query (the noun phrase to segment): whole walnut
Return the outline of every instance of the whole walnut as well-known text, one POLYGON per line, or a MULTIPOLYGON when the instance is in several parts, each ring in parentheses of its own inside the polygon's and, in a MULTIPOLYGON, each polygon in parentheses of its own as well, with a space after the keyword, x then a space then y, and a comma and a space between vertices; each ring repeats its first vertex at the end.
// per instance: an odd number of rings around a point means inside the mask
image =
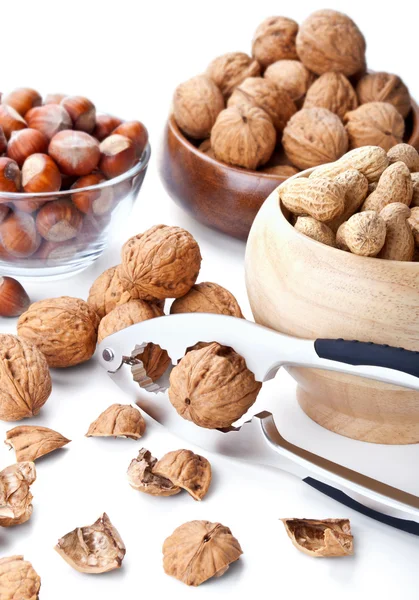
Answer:
POLYGON ((276 165, 268 167, 259 170, 262 172, 267 174, 274 175, 287 178, 292 176, 298 173, 299 171, 298 169, 289 165, 276 165))
POLYGON ((123 288, 117 272, 117 267, 111 267, 105 271, 95 280, 90 289, 87 302, 98 315, 101 319, 110 312, 117 306, 125 303, 132 299, 130 293, 123 288))
POLYGON ((303 98, 315 79, 315 75, 308 70, 299 60, 279 60, 269 66, 264 73, 264 78, 270 81, 280 88, 286 91, 294 102, 297 102, 303 98))
POLYGON ((212 523, 208 521, 200 521, 196 520, 185 523, 176 529, 165 541, 163 545, 163 565, 166 573, 191 586, 197 586, 214 576, 219 577, 225 573, 231 563, 239 559, 243 552, 238 541, 232 534, 230 529, 219 523, 212 523))
POLYGON ((349 140, 349 145, 351 149, 369 145, 374 146, 379 146, 387 151, 395 145, 401 143, 403 138, 405 127, 404 119, 393 105, 383 102, 369 102, 360 106, 356 109, 347 113, 344 119, 349 140))
POLYGON ((276 131, 268 114, 263 110, 249 104, 229 107, 220 113, 211 132, 211 146, 214 152, 216 159, 231 165, 252 169, 256 169, 267 162, 273 153, 276 143, 276 131))
POLYGON ((286 91, 278 87, 269 80, 258 77, 249 77, 241 85, 236 88, 228 101, 227 106, 231 106, 251 104, 264 110, 269 116, 273 123, 277 133, 281 133, 289 120, 296 111, 296 105, 286 91))
POLYGON ((364 37, 356 25, 347 15, 333 10, 326 9, 314 12, 301 24, 296 41, 296 45, 298 56, 305 66, 310 70, 319 75, 331 71, 339 72, 349 76, 362 71, 365 67, 365 55, 366 45, 364 37))
POLYGON ((230 96, 233 91, 242 81, 248 77, 255 77, 260 75, 260 66, 257 60, 250 57, 245 53, 241 52, 231 52, 222 55, 214 59, 209 65, 206 71, 206 75, 211 78, 223 94, 226 99, 230 96))
POLYGON ((411 100, 408 88, 404 83, 399 76, 385 72, 370 73, 361 78, 357 85, 356 90, 360 104, 377 101, 390 103, 399 111, 403 118, 407 116, 411 108, 411 100))
POLYGON ((296 44, 296 38, 298 31, 298 25, 294 20, 284 17, 269 17, 262 22, 258 27, 255 32, 252 43, 252 54, 264 68, 277 61, 283 59, 297 59, 296 44))
POLYGON ((195 139, 202 139, 208 137, 218 115, 224 108, 224 98, 222 93, 213 80, 204 75, 198 75, 181 84, 176 88, 173 99, 173 113, 177 124, 184 133, 195 139))
POLYGON ((342 120, 347 112, 356 109, 358 105, 358 100, 354 89, 348 79, 342 73, 328 72, 320 76, 313 84, 308 91, 304 103, 304 108, 319 107, 325 108, 336 114, 342 120))
POLYGON ((129 239, 122 248, 121 259, 121 264, 118 268, 118 275, 124 289, 128 290, 131 295, 144 300, 153 301, 168 298, 177 298, 186 294, 194 284, 199 273, 201 262, 201 256, 199 246, 191 234, 182 228, 163 225, 156 225, 143 233, 129 239))
POLYGON ((29 561, 24 560, 24 556, 16 555, 7 557, 0 558, 0 589, 2 592, 1 600, 38 600, 41 583, 41 579, 29 561))
POLYGON ((307 168, 335 161, 345 154, 348 148, 348 138, 344 127, 337 115, 324 108, 303 108, 292 117, 284 130, 282 142, 287 156, 292 163, 301 169, 307 168))
POLYGON ((100 319, 96 313, 86 302, 81 299, 63 296, 39 301, 32 304, 27 311, 20 316, 17 327, 19 335, 27 341, 36 345, 45 356, 49 366, 61 368, 69 367, 85 362, 91 358, 96 348, 97 334, 100 319))
POLYGON ((240 418, 254 403, 261 388, 261 384, 255 380, 253 373, 246 366, 245 360, 232 349, 216 343, 211 343, 199 349, 189 351, 173 369, 170 376, 169 398, 178 413, 184 418, 206 428, 220 428, 227 427, 240 418))
POLYGON ((198 147, 198 150, 210 157, 215 159, 215 156, 211 146, 211 142, 210 138, 206 138, 198 147))
POLYGON ((241 310, 234 296, 228 290, 217 284, 209 282, 203 282, 194 285, 186 295, 174 301, 171 307, 171 314, 199 312, 221 314, 243 318, 241 310))
POLYGON ((38 414, 50 395, 52 387, 50 375, 47 362, 44 356, 36 346, 21 338, 7 334, 0 334, 0 419, 4 421, 15 421, 34 416, 38 414))

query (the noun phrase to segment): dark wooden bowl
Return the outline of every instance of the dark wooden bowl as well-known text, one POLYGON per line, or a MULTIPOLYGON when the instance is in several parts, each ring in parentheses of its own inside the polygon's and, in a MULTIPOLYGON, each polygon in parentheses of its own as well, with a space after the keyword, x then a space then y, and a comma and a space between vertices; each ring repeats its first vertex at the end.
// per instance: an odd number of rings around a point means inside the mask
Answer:
MULTIPOLYGON (((174 201, 186 210, 202 223, 234 237, 246 240, 255 216, 262 204, 272 191, 287 178, 284 177, 233 167, 217 161, 197 149, 181 132, 175 122, 173 116, 170 116, 166 126, 162 157, 160 166, 161 176, 167 191, 174 201)), ((406 129, 405 140, 419 150, 419 106, 412 100, 412 110, 406 121, 406 129)))

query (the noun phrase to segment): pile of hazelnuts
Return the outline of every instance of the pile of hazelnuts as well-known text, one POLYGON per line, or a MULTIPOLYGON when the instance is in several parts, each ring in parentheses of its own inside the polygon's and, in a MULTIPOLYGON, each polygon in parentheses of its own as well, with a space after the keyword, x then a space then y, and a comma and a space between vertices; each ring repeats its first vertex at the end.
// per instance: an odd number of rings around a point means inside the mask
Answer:
POLYGON ((89 242, 109 224, 111 212, 131 189, 129 182, 82 191, 77 190, 102 184, 127 172, 141 159, 148 141, 148 132, 140 121, 124 122, 119 118, 106 114, 97 114, 94 104, 85 97, 60 94, 49 94, 43 99, 35 89, 20 88, 1 96, 0 113, 0 258, 6 260, 34 257, 43 259, 61 255, 63 245, 74 245, 74 240, 89 242), (12 201, 1 193, 48 194, 64 190, 70 193, 63 198, 48 199, 41 196, 23 197, 12 201))

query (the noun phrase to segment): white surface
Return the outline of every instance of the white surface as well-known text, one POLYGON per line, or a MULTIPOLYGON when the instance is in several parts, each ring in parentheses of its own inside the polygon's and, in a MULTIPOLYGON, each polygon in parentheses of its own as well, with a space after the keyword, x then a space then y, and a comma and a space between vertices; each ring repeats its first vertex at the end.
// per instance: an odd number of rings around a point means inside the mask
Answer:
MULTIPOLYGON (((83 436, 92 420, 111 403, 129 401, 94 361, 79 368, 54 373, 54 392, 38 418, 28 421, 55 428, 74 441, 65 449, 37 462, 38 478, 34 486, 34 515, 27 525, 0 530, 0 555, 25 554, 42 577, 41 600, 50 600, 170 597, 174 600, 191 596, 237 598, 266 592, 279 597, 308 598, 417 599, 419 539, 374 522, 329 500, 300 482, 273 469, 248 465, 209 454, 215 476, 208 497, 199 504, 184 494, 159 500, 131 490, 125 478, 126 468, 143 443, 157 456, 184 444, 151 421, 142 441, 88 439, 83 436), (174 528, 189 519, 219 520, 230 527, 245 551, 241 560, 221 579, 192 590, 164 574, 161 563, 161 545, 174 528), (52 549, 58 538, 76 526, 92 523, 106 510, 126 543, 127 555, 121 571, 97 577, 75 573, 52 549), (278 518, 286 516, 315 517, 351 517, 357 554, 352 558, 332 561, 310 559, 293 548, 278 518)), ((217 281, 234 292, 249 318, 243 275, 244 244, 202 228, 171 203, 158 178, 157 161, 162 128, 169 106, 171 93, 178 82, 203 70, 213 56, 231 50, 248 50, 253 30, 265 16, 281 13, 300 20, 323 4, 305 1, 282 5, 270 0, 253 4, 234 1, 191 2, 136 2, 120 0, 116 3, 75 1, 70 4, 37 0, 3 6, 2 48, 8 59, 2 61, 2 91, 26 84, 47 92, 81 93, 90 97, 102 108, 128 118, 142 118, 149 128, 154 155, 132 219, 127 225, 125 237, 160 222, 185 226, 199 241, 204 259, 200 279, 217 281)), ((388 448, 359 443, 325 432, 302 413, 295 402, 292 382, 284 376, 266 386, 265 396, 277 395, 281 430, 289 439, 418 494, 418 446, 388 448)), ((328 6, 350 12, 367 36, 369 65, 374 69, 398 72, 407 81, 415 98, 419 97, 416 63, 417 9, 411 1, 399 0, 396 7, 363 2, 332 1, 328 6)), ((105 268, 118 262, 118 248, 112 249, 90 270, 73 280, 27 286, 34 300, 63 293, 86 298, 91 281, 105 268)), ((14 463, 14 453, 0 448, 0 465, 14 463)), ((15 322, 2 320, 1 331, 14 332, 15 322)), ((0 423, 0 437, 14 425, 0 423)))

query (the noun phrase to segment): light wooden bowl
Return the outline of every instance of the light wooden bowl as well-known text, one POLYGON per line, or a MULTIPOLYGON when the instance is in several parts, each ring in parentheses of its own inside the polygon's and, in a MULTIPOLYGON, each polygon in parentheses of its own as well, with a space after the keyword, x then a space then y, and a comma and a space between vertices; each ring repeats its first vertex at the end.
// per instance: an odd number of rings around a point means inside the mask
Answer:
MULTIPOLYGON (((249 235, 246 252, 246 280, 249 299, 256 322, 284 333, 303 338, 341 338, 387 344, 412 350, 419 351, 419 263, 392 261, 357 256, 319 243, 296 231, 287 219, 286 209, 281 208, 276 190, 267 199, 256 217, 249 235)), ((332 431, 358 440, 388 444, 419 443, 419 392, 412 391, 359 378, 314 369, 288 368, 288 372, 298 381, 297 396, 300 406, 313 420, 332 431)), ((312 172, 308 170, 294 177, 299 177, 312 172)))

